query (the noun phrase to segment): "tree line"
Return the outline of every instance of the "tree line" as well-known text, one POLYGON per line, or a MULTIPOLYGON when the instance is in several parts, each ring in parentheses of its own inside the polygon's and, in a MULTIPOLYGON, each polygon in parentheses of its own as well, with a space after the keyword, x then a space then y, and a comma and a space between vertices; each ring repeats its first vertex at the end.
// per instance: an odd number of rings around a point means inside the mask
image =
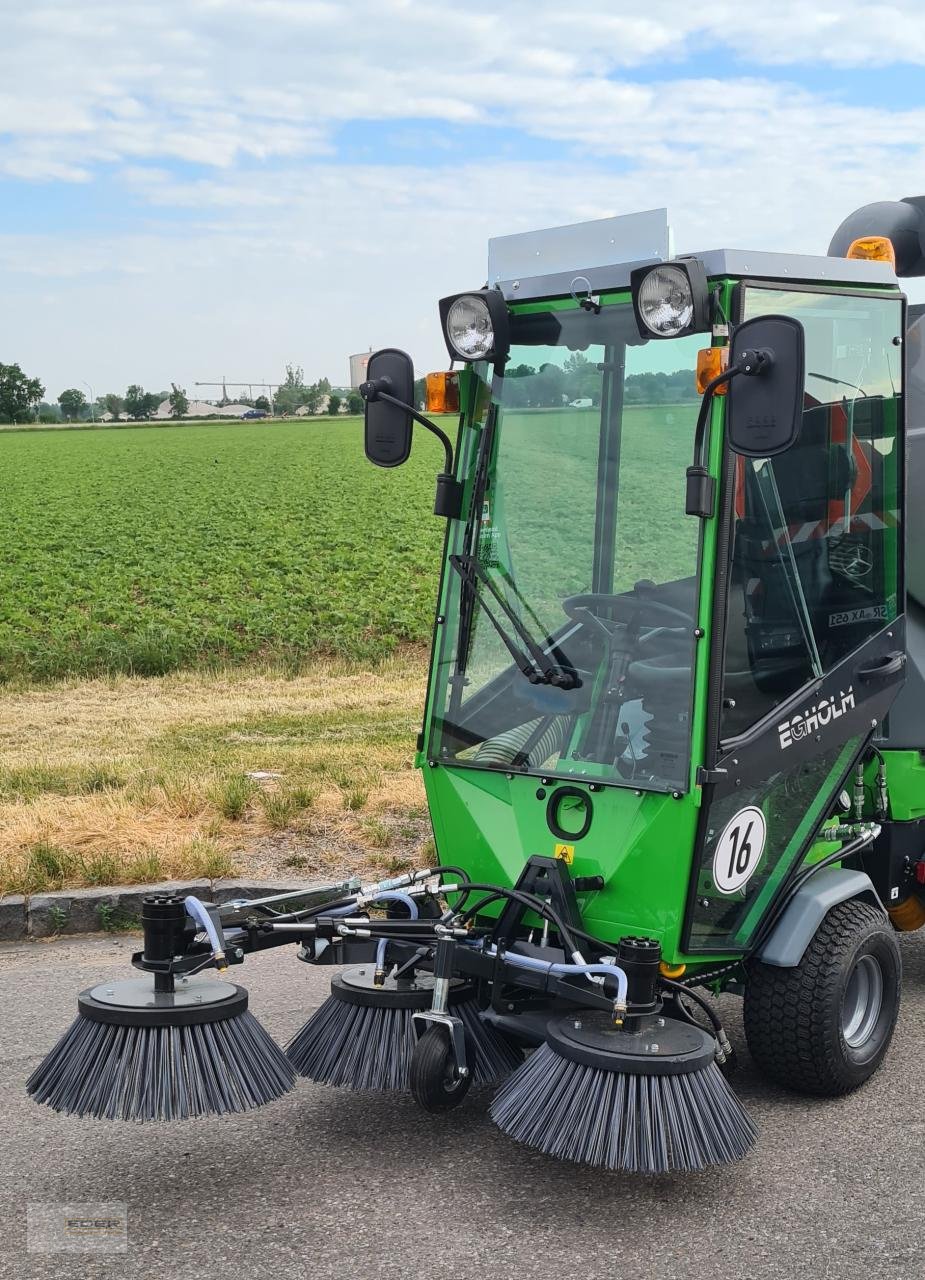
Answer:
MULTIPOLYGON (((147 392, 141 384, 130 384, 124 393, 107 393, 99 396, 91 403, 79 388, 68 388, 61 392, 55 403, 44 400, 45 388, 40 379, 28 376, 19 365, 0 363, 0 423, 38 423, 81 422, 102 419, 106 414, 113 420, 145 421, 150 419, 165 400, 169 402, 169 417, 179 420, 189 412, 190 400, 185 389, 172 382, 170 391, 147 392)), ((313 414, 324 408, 328 414, 338 414, 345 403, 347 413, 362 413, 363 401, 356 391, 336 392, 327 377, 307 385, 301 366, 287 365, 283 382, 278 386, 272 400, 263 394, 252 399, 243 396, 235 398, 235 403, 269 414, 286 415, 301 409, 313 414)))
MULTIPOLYGON (((517 407, 553 407, 586 400, 596 407, 600 402, 604 375, 598 363, 590 360, 581 352, 572 352, 562 365, 546 363, 536 367, 523 363, 507 369, 505 397, 507 403, 517 407)), ((684 402, 698 399, 693 370, 689 368, 670 372, 651 372, 626 375, 623 382, 623 398, 625 404, 656 404, 684 402)))
MULTIPOLYGON (((39 379, 27 376, 18 364, 0 364, 0 421, 10 423, 86 421, 108 415, 114 420, 148 421, 166 399, 171 419, 182 419, 189 411, 190 401, 185 389, 174 383, 169 391, 148 392, 139 384, 130 384, 123 394, 106 393, 91 403, 79 388, 68 388, 58 396, 56 405, 43 400, 45 389, 39 379)), ((506 369, 506 402, 517 407, 553 407, 580 400, 599 405, 603 379, 600 367, 580 352, 572 352, 563 365, 545 363, 537 367, 524 363, 506 369)), ((297 412, 338 414, 345 403, 347 413, 361 414, 364 402, 357 391, 336 391, 326 377, 307 384, 302 366, 287 364, 283 381, 277 386, 271 401, 265 394, 252 399, 237 396, 235 402, 268 414, 291 415, 297 412)), ((693 371, 689 369, 631 374, 624 378, 623 396, 625 404, 660 404, 697 400, 693 371)), ((415 403, 423 403, 424 380, 415 382, 415 403)))

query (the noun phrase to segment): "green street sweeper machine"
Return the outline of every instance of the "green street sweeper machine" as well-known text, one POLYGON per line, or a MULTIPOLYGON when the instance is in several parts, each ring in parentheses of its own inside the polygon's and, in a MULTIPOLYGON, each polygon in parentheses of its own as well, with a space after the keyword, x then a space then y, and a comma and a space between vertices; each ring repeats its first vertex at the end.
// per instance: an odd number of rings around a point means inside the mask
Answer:
POLYGON ((439 865, 372 885, 353 880, 292 894, 220 904, 156 895, 146 899, 137 977, 81 992, 76 1021, 28 1082, 35 1099, 75 1114, 147 1121, 237 1111, 276 1099, 301 1075, 346 1089, 407 1090, 431 1112, 456 1107, 472 1084, 494 1086, 490 1116, 510 1137, 556 1157, 621 1171, 694 1170, 745 1156, 756 1132, 728 1083, 733 1053, 712 997, 726 990, 743 996, 747 1046, 758 1069, 783 1087, 831 1098, 861 1086, 885 1059, 899 1011, 901 970, 897 933, 925 924, 925 512, 903 496, 923 488, 924 308, 909 307, 896 277, 925 275, 925 197, 861 208, 841 225, 826 257, 724 250, 673 256, 664 210, 492 240, 487 286, 444 299, 439 310, 452 371, 427 377, 428 404, 416 404, 411 360, 394 348, 372 354, 364 387, 366 455, 383 468, 407 461, 415 421, 438 435, 446 454, 434 508, 447 524, 424 723, 418 745, 439 865), (283 1052, 264 1031, 226 972, 253 951, 292 944, 303 962, 337 966, 329 997, 283 1052), (455 442, 423 412, 459 408, 455 442))

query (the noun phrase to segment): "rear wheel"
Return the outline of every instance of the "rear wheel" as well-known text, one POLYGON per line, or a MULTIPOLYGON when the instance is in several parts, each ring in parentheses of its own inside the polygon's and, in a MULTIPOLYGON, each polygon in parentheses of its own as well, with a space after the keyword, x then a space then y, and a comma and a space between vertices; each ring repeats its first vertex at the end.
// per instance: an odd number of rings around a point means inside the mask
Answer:
POLYGON ((831 908, 811 941, 800 964, 794 968, 780 968, 755 962, 749 966, 744 1003, 744 1025, 749 1048, 760 1070, 777 1082, 796 1091, 835 1097, 859 1087, 877 1070, 889 1047, 899 1010, 901 971, 899 947, 887 917, 879 908, 856 898, 831 908))

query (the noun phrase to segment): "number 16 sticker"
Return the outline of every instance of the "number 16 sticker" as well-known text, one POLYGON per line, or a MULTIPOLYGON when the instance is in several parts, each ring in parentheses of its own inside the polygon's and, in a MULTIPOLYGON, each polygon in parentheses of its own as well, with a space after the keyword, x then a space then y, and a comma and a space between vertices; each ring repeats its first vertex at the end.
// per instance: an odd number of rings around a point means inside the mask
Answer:
POLYGON ((759 808, 751 806, 740 810, 727 824, 718 840, 713 859, 713 877, 716 888, 723 894, 731 894, 743 888, 757 869, 761 859, 766 839, 766 825, 764 815, 759 808))

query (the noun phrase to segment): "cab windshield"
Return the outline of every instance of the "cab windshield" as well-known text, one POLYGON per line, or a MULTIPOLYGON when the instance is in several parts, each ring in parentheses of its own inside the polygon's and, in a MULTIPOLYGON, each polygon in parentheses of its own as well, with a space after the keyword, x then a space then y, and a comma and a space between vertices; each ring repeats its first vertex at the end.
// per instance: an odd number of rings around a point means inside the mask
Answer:
POLYGON ((448 604, 438 665, 430 753, 446 763, 589 779, 653 790, 685 790, 688 784, 699 522, 684 513, 685 485, 699 403, 694 372, 702 335, 660 342, 640 339, 630 304, 605 306, 599 314, 575 309, 533 311, 512 316, 512 349, 503 374, 488 387, 488 368, 482 368, 484 405, 471 463, 475 489, 469 523, 451 553, 448 604))

